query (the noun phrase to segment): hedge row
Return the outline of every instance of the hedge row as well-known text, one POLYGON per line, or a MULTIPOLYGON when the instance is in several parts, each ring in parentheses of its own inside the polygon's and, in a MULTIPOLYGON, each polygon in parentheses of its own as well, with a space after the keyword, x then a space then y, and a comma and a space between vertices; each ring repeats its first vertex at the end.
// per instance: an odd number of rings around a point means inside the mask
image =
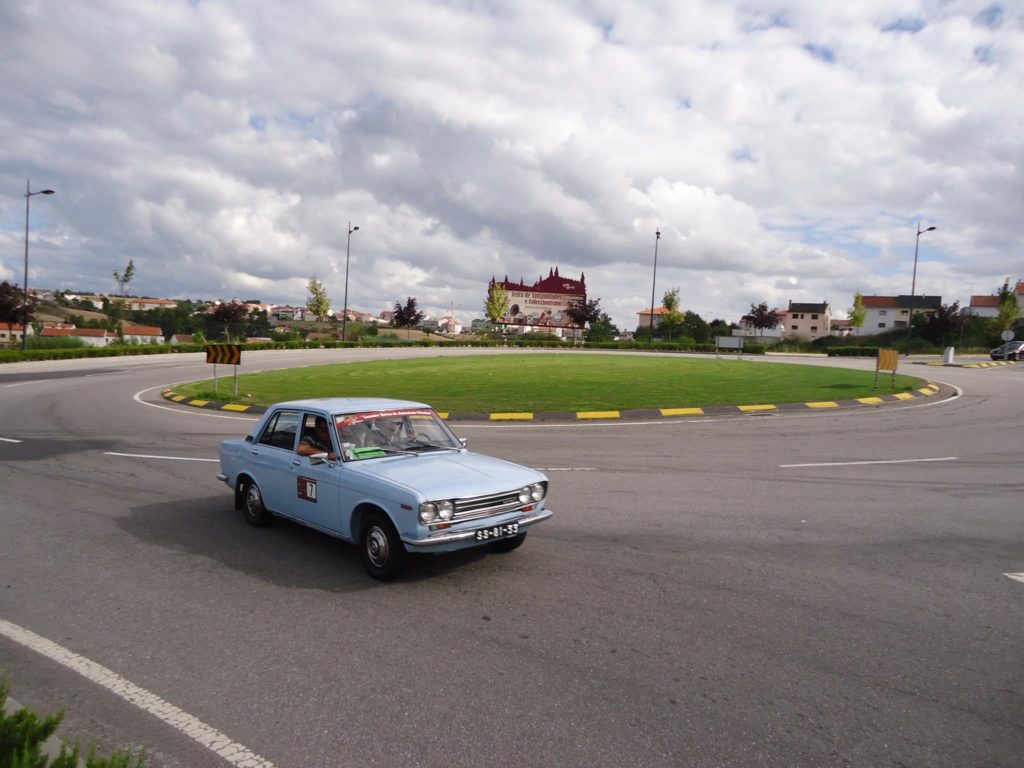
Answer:
POLYGON ((829 357, 836 356, 865 357, 878 357, 879 347, 859 346, 842 346, 840 347, 827 347, 826 352, 829 357))
MULTIPOLYGON (((352 342, 338 341, 315 341, 249 342, 241 344, 244 350, 393 347, 397 346, 420 347, 499 347, 572 349, 572 345, 559 340, 476 340, 472 341, 432 340, 406 340, 384 337, 369 341, 352 342)), ((205 351, 206 344, 184 344, 180 345, 154 345, 91 347, 60 349, 0 350, 0 363, 27 361, 138 355, 192 353, 205 351)), ((698 344, 689 339, 677 342, 656 341, 652 343, 632 341, 585 343, 584 348, 608 350, 648 350, 668 352, 715 352, 714 344, 698 344)), ((750 344, 743 349, 744 354, 764 354, 765 346, 750 344)))

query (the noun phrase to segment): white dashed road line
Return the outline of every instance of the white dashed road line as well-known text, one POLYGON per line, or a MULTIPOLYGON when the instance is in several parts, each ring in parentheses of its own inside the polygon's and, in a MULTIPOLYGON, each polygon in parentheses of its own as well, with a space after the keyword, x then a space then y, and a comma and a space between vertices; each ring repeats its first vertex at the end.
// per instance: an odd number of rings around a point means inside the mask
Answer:
POLYGON ((777 465, 781 468, 826 467, 839 466, 875 465, 896 464, 938 462, 956 461, 959 457, 942 457, 940 458, 904 459, 900 460, 871 460, 859 461, 789 464, 777 465))
POLYGON ((1024 582, 1024 573, 1005 573, 1004 575, 1012 579, 1022 582, 1024 582))
POLYGON ((21 440, 5 438, 0 438, 0 442, 17 443, 21 443, 22 441, 21 440))
POLYGON ((71 669, 89 680, 102 686, 126 701, 153 715, 238 768, 275 768, 273 763, 232 740, 224 734, 149 691, 134 684, 114 672, 47 639, 8 621, 0 619, 0 634, 71 669))
POLYGON ((110 452, 104 452, 105 455, 135 458, 156 459, 186 461, 209 462, 218 462, 220 459, 167 456, 157 455, 137 454, 110 452))

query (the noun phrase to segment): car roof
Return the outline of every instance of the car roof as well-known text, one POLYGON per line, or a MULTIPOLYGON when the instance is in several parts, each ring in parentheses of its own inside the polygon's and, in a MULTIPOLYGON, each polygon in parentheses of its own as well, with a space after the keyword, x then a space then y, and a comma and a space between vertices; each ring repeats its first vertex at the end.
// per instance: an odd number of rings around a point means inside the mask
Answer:
POLYGON ((353 397, 349 398, 335 397, 331 398, 317 398, 289 401, 274 404, 273 408, 294 408, 310 410, 319 410, 333 414, 348 413, 355 413, 406 408, 432 408, 428 405, 420 402, 388 398, 353 397))

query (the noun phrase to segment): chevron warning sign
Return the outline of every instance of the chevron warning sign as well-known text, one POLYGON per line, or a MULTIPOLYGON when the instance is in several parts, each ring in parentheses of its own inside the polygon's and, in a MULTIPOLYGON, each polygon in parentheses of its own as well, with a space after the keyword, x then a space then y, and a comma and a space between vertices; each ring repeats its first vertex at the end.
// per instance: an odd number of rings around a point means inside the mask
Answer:
POLYGON ((206 345, 206 362, 214 364, 224 364, 239 365, 241 358, 241 346, 229 344, 206 345))
POLYGON ((878 357, 876 365, 876 371, 896 371, 898 367, 898 352, 893 349, 882 348, 878 350, 878 357))

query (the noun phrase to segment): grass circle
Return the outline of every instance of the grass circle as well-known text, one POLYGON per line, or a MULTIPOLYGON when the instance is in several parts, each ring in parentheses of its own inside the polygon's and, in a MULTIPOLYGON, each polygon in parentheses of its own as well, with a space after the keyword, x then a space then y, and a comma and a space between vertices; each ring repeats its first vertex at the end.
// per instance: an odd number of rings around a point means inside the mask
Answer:
POLYGON ((222 380, 216 394, 210 380, 176 387, 176 392, 189 397, 261 405, 289 400, 322 397, 386 397, 420 401, 446 412, 528 412, 697 407, 719 405, 828 401, 909 391, 925 384, 920 378, 898 375, 893 386, 888 372, 879 377, 879 389, 874 389, 875 372, 832 367, 791 364, 769 364, 731 359, 579 353, 549 353, 425 358, 334 364, 239 375, 239 398, 228 397, 232 385, 222 380))

